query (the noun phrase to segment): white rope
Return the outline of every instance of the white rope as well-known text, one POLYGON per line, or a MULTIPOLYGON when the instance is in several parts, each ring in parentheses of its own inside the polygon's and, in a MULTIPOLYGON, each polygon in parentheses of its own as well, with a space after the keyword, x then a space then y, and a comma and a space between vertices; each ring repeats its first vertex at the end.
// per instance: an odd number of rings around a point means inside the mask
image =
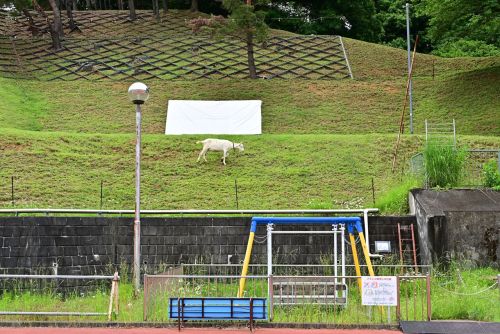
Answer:
POLYGON ((477 292, 471 293, 461 293, 452 291, 445 288, 439 285, 436 285, 443 290, 448 292, 452 294, 464 296, 471 296, 480 294, 485 292, 491 289, 497 285, 498 283, 499 282, 495 282, 495 283, 488 287, 484 289, 477 292))

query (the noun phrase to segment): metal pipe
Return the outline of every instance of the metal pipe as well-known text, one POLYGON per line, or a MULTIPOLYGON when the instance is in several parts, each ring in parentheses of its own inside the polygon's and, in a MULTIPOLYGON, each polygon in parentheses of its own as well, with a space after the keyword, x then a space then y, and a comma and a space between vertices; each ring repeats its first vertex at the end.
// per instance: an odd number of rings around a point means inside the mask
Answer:
POLYGON ((349 73, 350 78, 354 80, 350 64, 348 60, 348 59, 345 48, 343 42, 342 37, 338 35, 343 52, 346 63, 349 73))
MULTIPOLYGON (((337 227, 339 227, 335 224, 333 225, 332 226, 332 230, 334 233, 334 275, 337 276, 338 274, 338 253, 337 246, 338 248, 337 242, 338 234, 337 227)), ((338 281, 336 278, 335 281, 336 285, 338 282, 338 281)))
POLYGON ((274 298, 273 277, 274 276, 270 275, 268 277, 268 288, 269 308, 269 320, 270 322, 273 320, 274 316, 274 311, 273 313, 274 307, 274 298))
POLYGON ((272 258, 272 240, 273 228, 273 224, 268 224, 267 227, 267 272, 268 276, 272 275, 272 265, 273 267, 272 258))
POLYGON ((336 232, 332 231, 272 231, 272 234, 336 234, 336 232))
POLYGON ((406 3, 406 15, 407 37, 407 45, 408 61, 408 65, 409 87, 409 100, 410 122, 410 133, 413 134, 413 113, 412 92, 412 82, 410 74, 412 65, 411 62, 410 40, 410 29, 409 10, 410 4, 406 3))
POLYGON ((135 172, 136 172, 135 179, 136 177, 135 188, 136 191, 135 196, 134 229, 134 252, 133 271, 133 275, 134 287, 137 292, 140 288, 140 260, 141 256, 140 251, 140 238, 141 234, 140 223, 140 177, 141 173, 140 168, 141 144, 141 106, 138 102, 136 105, 136 149, 135 172))
POLYGON ((368 213, 370 209, 364 209, 363 212, 363 219, 365 234, 366 240, 366 244, 368 248, 368 251, 369 257, 376 258, 382 258, 383 256, 379 254, 372 254, 370 251, 369 237, 368 220, 368 213))
POLYGON ((58 316, 98 316, 107 315, 107 313, 87 312, 14 312, 0 311, 0 315, 37 315, 58 316))
POLYGON ((23 275, 0 274, 0 279, 17 278, 41 279, 78 279, 95 280, 99 280, 106 279, 113 280, 115 276, 101 276, 97 275, 93 276, 75 275, 23 275))
MULTIPOLYGON (((345 276, 346 274, 345 253, 345 225, 343 224, 340 225, 341 237, 341 262, 342 260, 341 267, 341 272, 342 276, 345 276)), ((342 284, 345 284, 345 278, 342 278, 342 284)))
MULTIPOLYGON (((369 212, 378 212, 379 210, 375 208, 369 208, 365 209, 353 209, 339 210, 334 209, 320 210, 305 209, 281 210, 278 209, 274 210, 210 210, 196 209, 174 210, 141 210, 141 215, 191 215, 232 214, 250 215, 255 214, 331 214, 354 213, 363 213, 366 209, 369 212)), ((134 214, 136 210, 129 210, 125 209, 119 210, 78 209, 59 209, 37 208, 17 208, 15 209, 0 209, 0 214, 6 214, 10 213, 14 214, 27 213, 43 213, 47 214, 52 213, 79 214, 100 214, 121 215, 134 214)))

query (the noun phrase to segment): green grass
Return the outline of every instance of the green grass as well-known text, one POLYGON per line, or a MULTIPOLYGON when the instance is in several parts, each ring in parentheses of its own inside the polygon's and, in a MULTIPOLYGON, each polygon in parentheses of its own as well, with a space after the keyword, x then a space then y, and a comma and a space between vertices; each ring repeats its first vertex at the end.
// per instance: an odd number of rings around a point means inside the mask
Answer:
POLYGON ((454 148, 452 140, 441 142, 433 140, 429 140, 426 144, 423 152, 426 180, 430 187, 450 188, 458 186, 464 175, 465 164, 467 157, 467 150, 464 148, 454 148))
MULTIPOLYGON (((313 134, 397 133, 404 94, 404 80, 392 80, 378 81, 304 81, 273 80, 259 81, 242 80, 152 81, 147 82, 151 89, 151 97, 144 107, 144 133, 164 133, 167 101, 171 99, 203 99, 208 100, 259 99, 263 101, 263 133, 268 134, 313 134)), ((42 107, 16 104, 2 110, 4 121, 2 127, 32 129, 20 123, 26 110, 31 110, 29 121, 38 122, 36 130, 97 133, 133 133, 135 120, 133 107, 127 99, 126 91, 131 82, 46 82, 18 81, 3 79, 1 91, 11 100, 20 101, 19 97, 10 93, 2 87, 16 87, 25 94, 29 101, 44 101, 42 107)), ((414 83, 415 118, 414 125, 416 133, 424 133, 424 119, 433 123, 450 122, 455 117, 458 134, 476 134, 500 136, 500 129, 494 121, 500 121, 498 110, 499 100, 494 83, 500 76, 500 67, 491 68, 488 77, 480 74, 466 76, 458 75, 436 79, 424 78, 416 79, 414 83), (480 99, 474 100, 472 94, 476 91, 480 99), (453 91, 448 91, 448 87, 453 87, 453 91)))
POLYGON ((44 116, 48 110, 48 102, 46 96, 40 91, 32 91, 28 89, 21 83, 15 80, 0 78, 0 127, 9 127, 27 130, 42 130, 43 128, 40 122, 40 118, 44 116))
MULTIPOLYGON (((227 137, 237 141, 242 140, 246 148, 244 152, 231 152, 225 167, 219 162, 219 153, 208 153, 208 163, 195 163, 201 145, 195 143, 201 136, 144 135, 143 144, 142 167, 142 201, 144 209, 184 209, 188 208, 207 209, 235 209, 234 179, 238 181, 240 209, 257 209, 278 208, 282 209, 305 208, 316 203, 324 203, 331 208, 334 204, 360 199, 358 205, 371 205, 371 177, 375 182, 376 198, 399 182, 400 170, 405 168, 408 158, 421 144, 421 137, 403 137, 400 160, 396 175, 389 172, 395 135, 372 134, 368 135, 272 135, 227 137)), ((10 176, 15 176, 16 207, 44 207, 97 208, 100 200, 100 181, 104 180, 104 209, 134 208, 134 134, 72 134, 56 132, 37 132, 5 129, 0 139, 3 167, 0 171, 0 206, 10 207, 10 176)), ((500 147, 500 138, 482 137, 461 137, 462 141, 470 147, 500 147)))
POLYGON ((379 199, 375 203, 375 207, 379 208, 380 212, 384 214, 404 214, 408 212, 408 194, 410 190, 415 188, 419 188, 423 186, 423 181, 415 177, 410 176, 404 178, 401 183, 388 190, 387 192, 381 195, 379 199))

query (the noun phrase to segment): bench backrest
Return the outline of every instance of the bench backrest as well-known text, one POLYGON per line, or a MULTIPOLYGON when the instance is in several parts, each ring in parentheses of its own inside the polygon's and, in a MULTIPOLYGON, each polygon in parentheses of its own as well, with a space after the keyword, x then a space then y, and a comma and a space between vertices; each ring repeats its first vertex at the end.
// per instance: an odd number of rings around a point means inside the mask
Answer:
POLYGON ((249 320, 251 316, 255 320, 263 320, 267 319, 267 306, 265 298, 222 298, 170 298, 169 309, 169 319, 176 319, 180 318, 184 320, 249 320))

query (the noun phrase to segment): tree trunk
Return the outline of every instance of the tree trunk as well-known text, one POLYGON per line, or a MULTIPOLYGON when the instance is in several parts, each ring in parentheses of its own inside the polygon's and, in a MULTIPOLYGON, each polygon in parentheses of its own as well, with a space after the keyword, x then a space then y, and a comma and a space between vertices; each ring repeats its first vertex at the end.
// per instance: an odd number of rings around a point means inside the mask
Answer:
POLYGON ((129 10, 130 11, 129 18, 130 20, 135 21, 137 17, 136 14, 134 2, 134 0, 128 0, 129 10))
POLYGON ((191 4, 190 11, 193 12, 197 12, 198 10, 198 0, 191 0, 191 4))
POLYGON ((156 19, 159 20, 159 1, 157 0, 152 0, 153 13, 156 19))
POLYGON ((52 40, 52 45, 55 51, 62 49, 61 38, 65 36, 63 31, 61 17, 59 8, 58 8, 55 0, 49 0, 49 4, 53 12, 53 21, 49 22, 49 26, 52 40))
POLYGON ((164 14, 167 13, 168 8, 167 4, 167 0, 162 0, 163 8, 163 12, 164 14))
POLYGON ((123 0, 118 0, 118 8, 119 10, 123 10, 123 0))
POLYGON ((75 2, 74 0, 66 0, 65 7, 66 5, 67 18, 68 16, 69 21, 69 25, 70 31, 73 31, 78 28, 77 27, 74 20, 73 13, 73 6, 75 2))
POLYGON ((257 78, 256 68, 255 64, 253 44, 253 35, 251 32, 247 32, 246 37, 247 56, 248 60, 248 66, 250 78, 255 79, 257 78))

